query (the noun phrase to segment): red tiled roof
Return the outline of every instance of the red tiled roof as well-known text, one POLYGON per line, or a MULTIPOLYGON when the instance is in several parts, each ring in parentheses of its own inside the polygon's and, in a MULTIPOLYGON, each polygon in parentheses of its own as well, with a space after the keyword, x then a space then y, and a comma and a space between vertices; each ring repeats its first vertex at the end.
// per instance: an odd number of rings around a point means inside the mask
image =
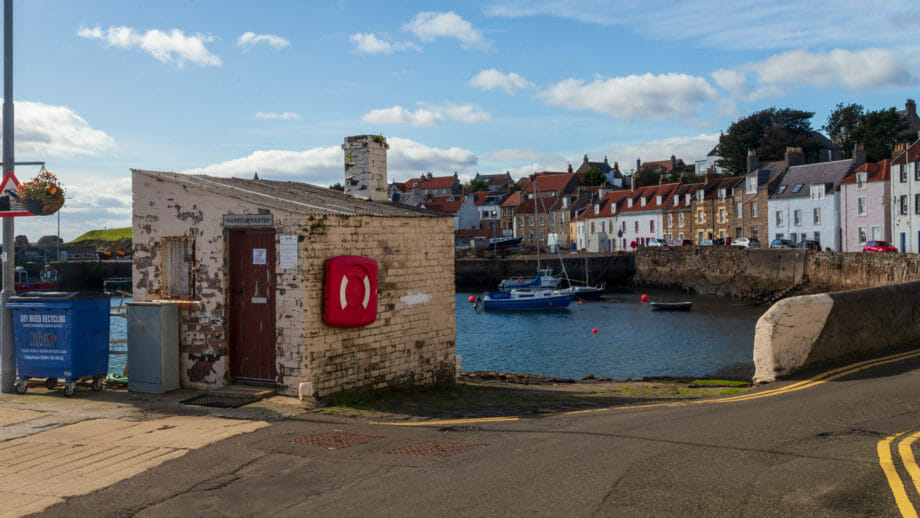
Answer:
POLYGON ((907 148, 907 152, 902 152, 895 158, 890 162, 893 164, 898 164, 905 163, 905 156, 907 162, 911 161, 920 160, 920 139, 907 148))
POLYGON ((453 187, 454 183, 456 179, 454 176, 448 176, 444 177, 433 177, 429 179, 425 179, 421 181, 421 189, 430 189, 449 188, 453 187))
MULTIPOLYGON (((536 187, 539 192, 555 192, 562 191, 575 175, 572 173, 541 172, 536 174, 536 187)), ((522 191, 530 194, 534 192, 534 181, 529 181, 522 191)))
POLYGON ((479 191, 472 193, 473 195, 474 203, 476 206, 480 206, 484 204, 486 200, 488 195, 493 194, 491 191, 485 190, 487 191, 479 191))
POLYGON ((426 209, 449 214, 455 214, 459 211, 463 204, 464 200, 463 196, 457 196, 444 195, 440 196, 433 196, 419 204, 418 206, 426 209), (456 201, 448 201, 452 198, 456 198, 456 201))
POLYGON ((660 210, 667 207, 667 202, 671 194, 679 188, 681 184, 677 183, 670 183, 666 184, 649 186, 639 188, 628 197, 633 199, 633 206, 630 208, 627 203, 621 204, 617 213, 626 212, 634 212, 643 211, 660 210), (662 195, 662 202, 657 204, 657 196, 662 195), (646 205, 642 207, 641 200, 646 198, 646 205))
POLYGON ((515 191, 510 194, 502 204, 501 202, 501 207, 518 207, 521 203, 521 191, 515 191))
POLYGON ((867 181, 884 181, 890 179, 891 165, 891 159, 886 159, 882 161, 874 163, 866 163, 856 169, 852 175, 842 180, 839 184, 855 184, 857 179, 856 174, 854 173, 867 172, 867 181))

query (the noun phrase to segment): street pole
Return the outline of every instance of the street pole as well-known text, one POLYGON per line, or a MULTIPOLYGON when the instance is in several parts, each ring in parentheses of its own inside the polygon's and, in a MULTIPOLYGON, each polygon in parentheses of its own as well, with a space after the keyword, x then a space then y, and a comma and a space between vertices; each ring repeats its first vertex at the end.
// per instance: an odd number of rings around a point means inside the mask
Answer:
MULTIPOLYGON (((15 357, 12 315, 7 306, 10 297, 14 295, 14 263, 15 259, 14 240, 14 217, 3 217, 2 288, 0 295, 0 345, 0 393, 10 393, 14 391, 15 371, 15 357)), ((14 153, 13 67, 13 46, 12 21, 13 9, 12 0, 4 0, 4 86, 3 105, 2 154, 4 166, 3 174, 13 173, 15 168, 14 153)))

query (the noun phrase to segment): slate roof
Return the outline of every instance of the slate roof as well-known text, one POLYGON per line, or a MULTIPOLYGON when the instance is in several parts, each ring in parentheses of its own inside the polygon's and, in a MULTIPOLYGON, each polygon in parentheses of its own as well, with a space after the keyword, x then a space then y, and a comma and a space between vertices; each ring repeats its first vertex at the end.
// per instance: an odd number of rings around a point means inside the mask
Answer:
POLYGON ((705 190, 704 199, 709 200, 718 199, 719 189, 725 189, 726 191, 725 197, 727 198, 732 196, 731 190, 738 185, 744 183, 744 177, 721 177, 712 179, 707 183, 705 185, 705 190))
POLYGON ((816 184, 824 184, 826 189, 824 193, 828 195, 834 193, 840 182, 851 172, 852 159, 794 166, 790 167, 780 182, 776 190, 770 198, 777 199, 808 198, 811 194, 808 186, 816 184), (793 192, 796 185, 803 185, 799 192, 793 192))
POLYGON ((268 208, 276 208, 302 214, 364 215, 386 217, 439 217, 440 215, 398 203, 369 201, 353 197, 336 190, 300 182, 276 181, 263 179, 251 180, 236 178, 229 178, 135 169, 131 169, 132 173, 149 177, 157 180, 198 187, 204 192, 249 202, 268 208))
POLYGON ((855 170, 853 174, 847 177, 839 183, 842 184, 857 184, 857 176, 855 173, 867 172, 867 182, 881 181, 890 180, 891 167, 891 163, 890 159, 885 159, 880 162, 874 163, 866 163, 855 170))

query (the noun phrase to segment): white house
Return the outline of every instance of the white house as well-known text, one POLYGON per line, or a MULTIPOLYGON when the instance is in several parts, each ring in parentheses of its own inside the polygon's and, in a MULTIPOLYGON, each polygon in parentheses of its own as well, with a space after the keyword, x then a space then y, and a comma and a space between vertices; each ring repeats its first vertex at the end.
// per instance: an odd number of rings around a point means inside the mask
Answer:
POLYGON ((897 149, 892 160, 890 185, 892 244, 897 247, 901 253, 920 253, 920 139, 909 146, 902 146, 897 149))

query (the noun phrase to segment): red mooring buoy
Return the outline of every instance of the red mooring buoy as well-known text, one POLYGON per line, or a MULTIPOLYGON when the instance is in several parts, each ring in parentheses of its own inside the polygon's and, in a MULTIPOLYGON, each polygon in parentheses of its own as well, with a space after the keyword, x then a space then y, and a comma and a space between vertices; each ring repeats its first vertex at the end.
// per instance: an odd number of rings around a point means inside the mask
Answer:
POLYGON ((597 334, 598 332, 597 328, 593 328, 592 331, 593 334, 597 334))
POLYGON ((475 302, 475 297, 471 295, 470 297, 469 295, 468 301, 471 303, 475 302))
POLYGON ((646 303, 648 300, 648 296, 645 294, 644 293, 641 297, 641 301, 644 303, 646 303))

